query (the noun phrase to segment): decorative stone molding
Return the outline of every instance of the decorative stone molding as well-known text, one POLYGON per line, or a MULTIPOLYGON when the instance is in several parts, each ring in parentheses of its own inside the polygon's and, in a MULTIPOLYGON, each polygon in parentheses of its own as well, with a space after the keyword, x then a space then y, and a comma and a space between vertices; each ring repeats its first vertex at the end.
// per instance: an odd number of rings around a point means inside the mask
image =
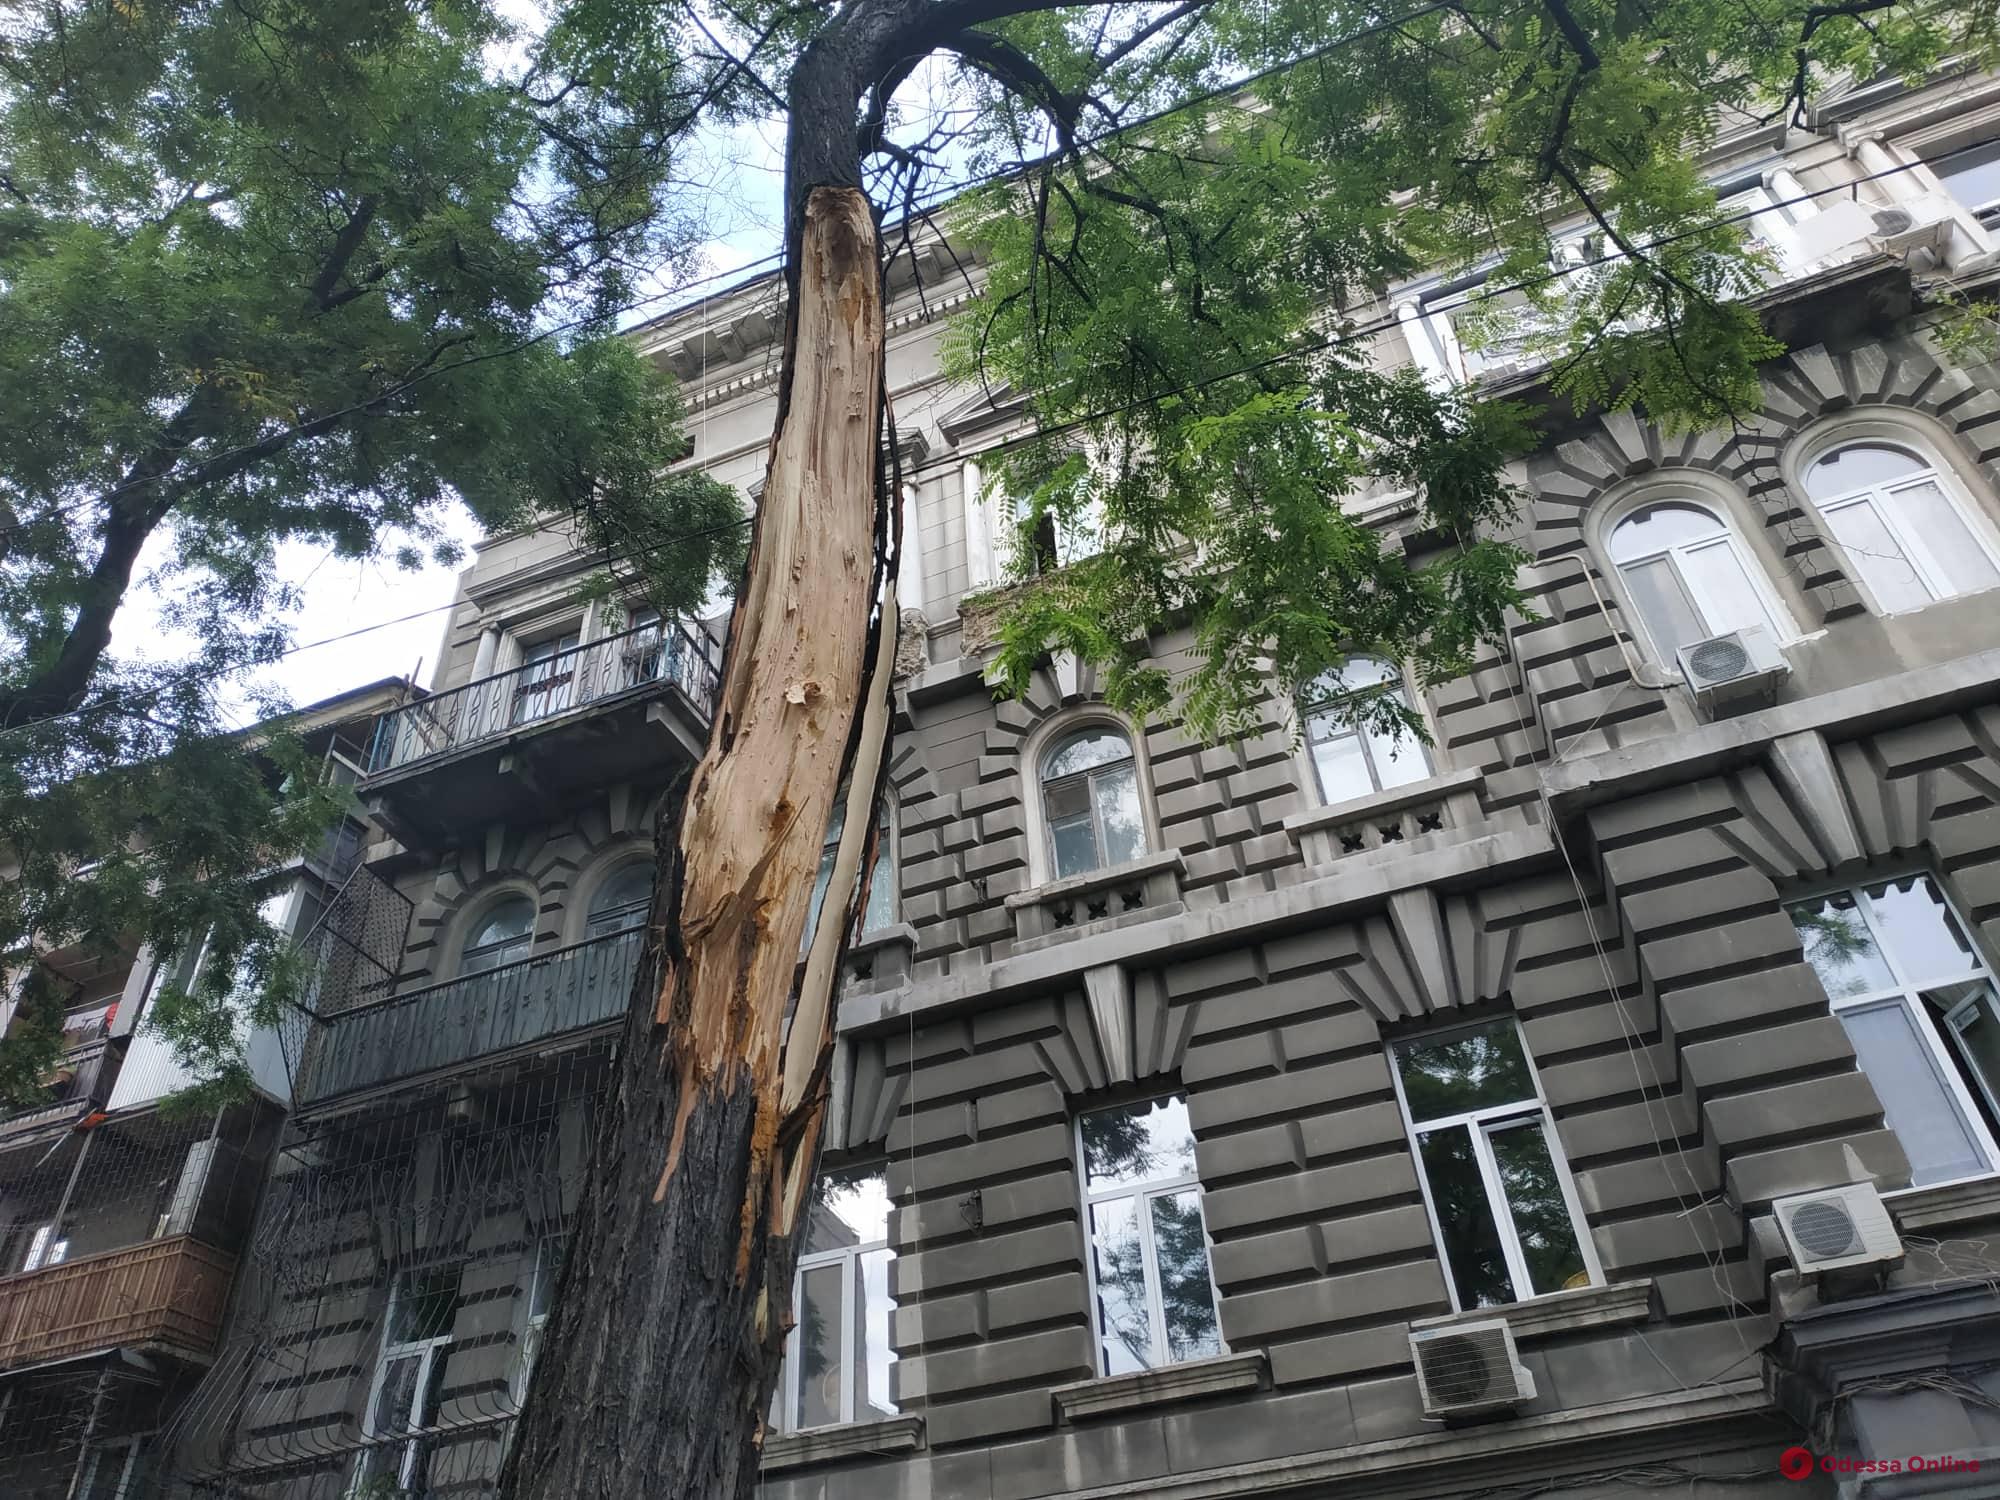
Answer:
POLYGON ((928 622, 922 611, 911 607, 904 607, 899 612, 899 631, 893 669, 894 678, 900 680, 920 674, 929 663, 929 641, 928 622))
POLYGON ((1267 1378, 1267 1359, 1261 1349, 1063 1385, 1052 1390, 1051 1395, 1059 1422, 1069 1422, 1259 1388, 1267 1378))
POLYGON ((1017 938, 1021 943, 1065 939, 1113 925, 1155 918, 1182 909, 1180 897, 1185 864, 1178 850, 1166 850, 1117 865, 1054 881, 1005 897, 1005 906, 1013 917, 1017 938))
POLYGON ((1077 1095, 1172 1073, 1179 1068, 1200 1013, 1200 1001, 1171 1007, 1155 972, 1148 970, 1134 974, 1115 963, 1086 969, 1083 994, 1070 994, 1060 1003, 1060 1032, 1035 1044, 1044 1068, 1068 1094, 1077 1095))
POLYGON ((908 1070, 889 1070, 885 1036, 854 1038, 836 1051, 826 1138, 827 1148, 858 1152, 885 1142, 908 1089, 908 1070))
POLYGON ((907 923, 899 922, 882 928, 865 931, 851 943, 844 960, 846 983, 844 990, 861 989, 872 991, 901 987, 908 984, 917 940, 916 929, 907 923))
POLYGON ((1415 1332, 1466 1323, 1505 1319, 1519 1343, 1593 1328, 1645 1323, 1653 1310, 1654 1281, 1645 1279, 1562 1291, 1516 1303, 1415 1320, 1408 1325, 1415 1332))
POLYGON ((1331 864, 1342 857, 1385 847, 1416 844, 1420 840, 1447 842, 1470 835, 1484 823, 1478 792, 1484 781, 1483 773, 1475 769, 1442 775, 1367 796, 1294 814, 1283 822, 1286 833, 1300 846, 1309 867, 1331 864))
POLYGON ((918 1450, 924 1446, 924 1418, 920 1415, 905 1415, 877 1421, 851 1423, 772 1436, 766 1440, 761 1463, 762 1472, 770 1473, 806 1467, 846 1458, 881 1456, 918 1450))

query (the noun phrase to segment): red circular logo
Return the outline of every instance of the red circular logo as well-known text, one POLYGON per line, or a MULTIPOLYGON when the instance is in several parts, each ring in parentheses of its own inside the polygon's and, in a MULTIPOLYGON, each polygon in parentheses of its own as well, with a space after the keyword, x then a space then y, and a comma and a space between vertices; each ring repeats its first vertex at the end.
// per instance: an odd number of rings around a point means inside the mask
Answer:
POLYGON ((1789 1480, 1797 1481, 1806 1479, 1811 1475, 1815 1467, 1813 1455, 1804 1447, 1794 1446, 1784 1451, 1779 1460, 1779 1468, 1782 1475, 1789 1480))

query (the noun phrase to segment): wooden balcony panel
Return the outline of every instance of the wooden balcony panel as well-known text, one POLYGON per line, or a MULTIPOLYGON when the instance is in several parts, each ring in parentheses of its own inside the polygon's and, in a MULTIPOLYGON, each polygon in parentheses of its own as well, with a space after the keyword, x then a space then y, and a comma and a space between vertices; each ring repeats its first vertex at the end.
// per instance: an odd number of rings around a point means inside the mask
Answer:
POLYGON ((0 1368, 15 1368, 132 1345, 165 1344, 198 1355, 212 1352, 220 1335, 236 1258, 185 1235, 89 1256, 0 1280, 0 1368))

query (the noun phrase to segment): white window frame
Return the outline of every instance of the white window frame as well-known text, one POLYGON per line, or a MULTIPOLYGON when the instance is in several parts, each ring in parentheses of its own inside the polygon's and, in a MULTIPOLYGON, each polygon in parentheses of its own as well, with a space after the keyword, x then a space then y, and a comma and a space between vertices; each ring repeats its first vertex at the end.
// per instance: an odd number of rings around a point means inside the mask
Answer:
MULTIPOLYGON (((378 1354, 360 1423, 363 1437, 385 1448, 401 1447, 396 1467, 398 1489, 410 1490, 414 1467, 431 1430, 426 1424, 414 1420, 399 1432, 378 1432, 375 1427, 375 1416, 381 1391, 391 1365, 405 1358, 419 1359, 417 1378, 413 1386, 411 1417, 415 1417, 429 1387, 436 1361, 447 1356, 456 1332, 452 1329, 420 1339, 390 1343, 389 1334, 394 1327, 395 1305, 406 1277, 420 1272, 397 1273, 391 1282, 390 1303, 384 1322, 384 1342, 378 1354)), ((356 1494, 361 1493, 372 1448, 362 1450, 349 1490, 356 1494)))
POLYGON ((66 1258, 70 1242, 68 1235, 59 1235, 57 1221, 51 1220, 38 1225, 33 1231, 19 1274, 23 1274, 60 1265, 66 1258))
POLYGON ((1421 1150, 1420 1133, 1447 1128, 1467 1129, 1507 1268, 1519 1303, 1558 1294, 1562 1287, 1536 1293, 1490 1141, 1496 1131, 1539 1124, 1559 1182, 1590 1285, 1603 1286, 1604 1276, 1587 1218, 1527 1040, 1516 1017, 1506 1017, 1515 1032, 1534 1093, 1530 1098, 1418 1121, 1414 1117, 1404 1089, 1396 1047, 1409 1043, 1445 1040, 1459 1034, 1486 1030, 1497 1023, 1489 1021, 1414 1034, 1389 1043, 1387 1060, 1445 1286, 1454 1312, 1464 1312, 1421 1150))
POLYGON ((1425 769, 1425 775, 1385 788, 1374 757, 1374 749, 1360 730, 1349 723, 1327 738, 1358 736, 1371 782, 1371 790, 1340 798, 1331 797, 1323 782, 1313 747, 1318 742, 1313 735, 1313 720, 1323 713, 1335 712, 1340 704, 1392 689, 1400 693, 1403 704, 1424 719, 1428 728, 1430 720, 1422 695, 1414 689, 1405 663, 1363 652, 1354 654, 1349 660, 1368 659, 1384 663, 1394 671, 1395 681, 1340 693, 1309 703, 1305 693, 1314 686, 1311 682, 1291 695, 1291 709, 1306 776, 1321 806, 1334 807, 1388 790, 1399 790, 1417 786, 1440 775, 1435 739, 1428 745, 1413 736, 1405 743, 1399 740, 1398 749, 1414 749, 1425 769))
MULTIPOLYGON (((1170 1358, 1163 1299, 1149 1200, 1194 1189, 1202 1218, 1203 1250, 1217 1322, 1218 1356, 1231 1352, 1221 1324, 1222 1295, 1214 1280, 1214 1244, 1206 1223, 1205 1194, 1197 1169, 1173 1178, 1092 1190, 1082 1126, 1088 1116, 1115 1111, 1130 1111, 1177 1098, 1185 1106, 1185 1092, 1176 1092, 1078 1111, 1072 1126, 1072 1144, 1081 1200, 1087 1286, 1093 1339, 1093 1361, 1103 1375, 1105 1336, 1096 1274, 1097 1258, 1093 1227, 1095 1207, 1122 1199, 1136 1200, 1148 1328, 1155 1360, 1147 1369, 1164 1369, 1183 1362, 1170 1358)), ((1190 1141, 1195 1135, 1190 1121, 1190 1141)))
POLYGON ((1730 550, 1764 612, 1765 622, 1780 645, 1795 643, 1799 638, 1796 625, 1777 593, 1760 558, 1744 538, 1728 508, 1695 486, 1650 489, 1607 513, 1599 533, 1604 557, 1618 585, 1624 606, 1658 662, 1677 669, 1677 657, 1657 641, 1626 574, 1627 567, 1639 567, 1661 559, 1667 560, 1675 577, 1702 618, 1703 629, 1711 636, 1721 633, 1717 604, 1705 588, 1698 586, 1682 563, 1682 554, 1704 551, 1720 546, 1730 550), (1716 522, 1720 533, 1694 542, 1672 544, 1644 554, 1621 558, 1613 550, 1613 539, 1619 528, 1642 512, 1661 506, 1678 506, 1702 511, 1716 522))
POLYGON ((454 954, 454 977, 465 977, 507 967, 533 957, 541 904, 536 894, 513 886, 476 907, 454 954), (482 945, 475 944, 474 940, 499 910, 516 900, 526 901, 530 911, 530 922, 525 936, 482 945), (479 949, 494 950, 513 944, 519 944, 519 954, 475 970, 466 968, 467 958, 476 956, 479 949))
MULTIPOLYGON (((2000 995, 2000 975, 1982 947, 1976 926, 1966 920, 1941 879, 1928 870, 1906 870, 1869 877, 1857 883, 1822 886, 1784 902, 1786 909, 1835 895, 1851 896, 1880 958, 1899 984, 1839 1000, 1827 995, 1829 1012, 1838 1018, 1842 1011, 1879 1008, 1888 1003, 1900 1003, 1929 1051, 1931 1062, 1973 1140, 1986 1157, 1986 1171, 1900 1190, 1925 1191, 1952 1183, 1978 1181, 2000 1173, 2000 1148, 1968 1084, 1966 1074, 1978 1071, 1954 1055, 1918 994, 1930 985, 1921 979, 1902 979, 1902 965, 1892 953, 1873 914, 1867 886, 1915 878, 1927 881, 1971 947, 1977 967, 1972 973, 2000 995)), ((1954 1007, 1945 1018, 1957 1033, 1962 1015, 1979 1003, 1976 996, 1954 1007)), ((1935 983, 1964 983, 1967 971, 1940 977, 1935 983)), ((1988 1090, 1988 1103, 2000 1113, 2000 1097, 1988 1090)), ((2000 1025, 2000 1001, 1996 1001, 1993 1020, 2000 1025)))
MULTIPOLYGON (((776 1395, 777 1429, 781 1432, 821 1431, 854 1423, 859 1381, 855 1378, 857 1363, 849 1343, 856 1327, 855 1306, 863 1256, 882 1251, 892 1251, 887 1237, 878 1240, 800 1255, 795 1265, 792 1294, 794 1321, 786 1339, 776 1395), (803 1427, 796 1383, 803 1357, 802 1334, 796 1314, 801 1305, 807 1272, 829 1266, 841 1267, 841 1284, 838 1361, 841 1372, 841 1407, 838 1422, 803 1427)), ((893 1344, 889 1351, 891 1368, 896 1362, 893 1344)), ((886 1186, 887 1162, 880 1163, 886 1186)), ((893 1222, 893 1201, 889 1211, 893 1222)))
POLYGON ((1124 722, 1101 715, 1064 721, 1053 733, 1037 737, 1028 766, 1033 788, 1032 802, 1040 827, 1040 851, 1049 879, 1079 878, 1118 866, 1106 858, 1106 844, 1093 786, 1094 778, 1122 766, 1130 765, 1139 808, 1142 847, 1137 857, 1143 857, 1160 847, 1151 814, 1150 782, 1142 763, 1137 738, 1124 722), (1058 868, 1053 821, 1049 813, 1048 794, 1051 787, 1079 780, 1085 782, 1097 862, 1089 870, 1063 875, 1058 868), (1125 759, 1105 762, 1052 779, 1045 778, 1043 768, 1054 748, 1094 730, 1112 732, 1123 739, 1129 751, 1125 759))
MULTIPOLYGON (((1805 492, 1806 500, 1820 516, 1856 506, 1868 506, 1902 550, 1904 558, 1931 595, 1930 604, 1971 596, 1952 587, 1938 563, 1935 553, 1917 530, 1905 524, 1893 499, 1902 490, 1929 482, 1934 484, 1996 572, 2000 572, 2000 552, 1993 544, 1986 518, 1971 505, 1951 471, 1912 442, 1872 436, 1848 436, 1819 448, 1801 472, 1801 492, 1806 474, 1825 458, 1850 448, 1868 447, 1897 449, 1918 462, 1920 469, 1884 484, 1872 484, 1823 500, 1805 492)), ((1848 557, 1851 576, 1874 598, 1863 559, 1848 557)), ((1844 556, 1848 554, 1829 523, 1825 529, 1826 540, 1844 556)), ((1900 611, 1889 611, 1875 598, 1877 614, 1912 613, 1928 605, 1916 605, 1900 611)))
POLYGON ((145 1440, 153 1434, 143 1433, 87 1443, 83 1451, 83 1460, 78 1472, 75 1493, 80 1496, 89 1495, 98 1477, 98 1467, 106 1458, 123 1450, 116 1485, 109 1500, 139 1500, 139 1493, 133 1486, 135 1473, 145 1440))
MULTIPOLYGON (((514 1398, 517 1408, 525 1401, 529 1380, 537 1359, 551 1312, 546 1310, 539 1314, 533 1311, 543 1281, 559 1282, 568 1239, 566 1231, 558 1229, 543 1233, 536 1239, 530 1263, 530 1272, 514 1387, 514 1398), (554 1261, 545 1260, 545 1253, 554 1250, 554 1261)), ((552 1311, 554 1293, 550 1292, 550 1307, 552 1311)))

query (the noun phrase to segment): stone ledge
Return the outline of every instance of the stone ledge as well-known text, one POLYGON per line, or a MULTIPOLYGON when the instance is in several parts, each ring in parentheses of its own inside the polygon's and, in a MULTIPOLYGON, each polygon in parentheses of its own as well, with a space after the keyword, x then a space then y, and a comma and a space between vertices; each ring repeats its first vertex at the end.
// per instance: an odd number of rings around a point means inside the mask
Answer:
POLYGON ((1885 1193, 1884 1200, 1900 1231, 1915 1231, 1954 1226, 1979 1220, 2000 1218, 2000 1176, 1988 1176, 1971 1180, 1885 1193))
POLYGON ((766 1441, 761 1463, 762 1472, 775 1472, 856 1457, 870 1457, 913 1451, 924 1447, 924 1418, 920 1415, 905 1415, 872 1422, 851 1423, 774 1436, 766 1441))
POLYGON ((1137 859, 1049 882, 1005 897, 1003 902, 1008 910, 1016 910, 1054 900, 1078 897, 1157 873, 1170 871, 1177 876, 1184 873, 1185 863, 1179 850, 1165 850, 1143 856, 1137 859))
POLYGON ((1409 1325, 1414 1332, 1464 1323, 1502 1319, 1509 1324, 1517 1341, 1522 1343, 1584 1329, 1645 1322, 1651 1314, 1654 1286, 1651 1278, 1559 1292, 1508 1305, 1414 1320, 1409 1325))
POLYGON ((1282 826, 1295 843, 1308 833, 1317 832, 1346 823, 1389 814, 1413 805, 1448 795, 1484 783, 1484 773, 1476 768, 1429 778, 1363 797, 1311 809, 1286 818, 1282 826))
POLYGON ((1265 1375, 1267 1363, 1263 1350, 1255 1350, 1074 1383, 1053 1389, 1051 1394, 1059 1420, 1064 1422, 1258 1388, 1265 1375))

